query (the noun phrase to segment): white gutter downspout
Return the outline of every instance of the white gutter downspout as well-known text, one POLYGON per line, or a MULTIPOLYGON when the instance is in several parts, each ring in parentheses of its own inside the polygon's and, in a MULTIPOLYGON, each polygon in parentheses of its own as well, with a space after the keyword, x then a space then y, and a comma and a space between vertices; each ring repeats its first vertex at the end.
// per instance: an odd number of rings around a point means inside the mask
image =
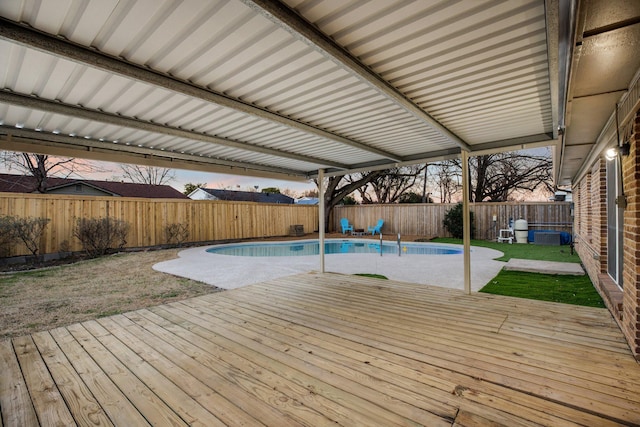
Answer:
POLYGON ((461 153, 462 169, 463 206, 463 253, 464 275, 464 289, 466 294, 471 294, 471 278, 470 255, 471 226, 470 219, 470 211, 469 200, 470 196, 469 181, 469 153, 463 149, 461 153))
POLYGON ((324 177, 325 169, 319 169, 318 172, 319 203, 319 244, 320 266, 320 272, 325 274, 325 246, 324 242, 325 238, 325 226, 324 222, 325 206, 324 177))

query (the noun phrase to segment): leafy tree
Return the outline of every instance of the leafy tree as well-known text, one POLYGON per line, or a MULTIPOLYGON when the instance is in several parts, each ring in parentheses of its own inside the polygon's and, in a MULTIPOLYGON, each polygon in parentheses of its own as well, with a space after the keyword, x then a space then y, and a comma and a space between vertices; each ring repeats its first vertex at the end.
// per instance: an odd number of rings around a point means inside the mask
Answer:
POLYGON ((345 205, 356 205, 358 204, 355 198, 351 196, 345 196, 342 201, 342 204, 345 205))
POLYGON ((280 189, 276 187, 266 187, 261 190, 262 193, 275 194, 281 194, 280 189))
MULTIPOLYGON (((458 203, 451 209, 446 213, 443 221, 443 225, 445 229, 451 233, 454 238, 463 239, 463 207, 462 203, 458 203)), ((474 216, 473 212, 470 212, 471 230, 471 236, 473 239, 474 233, 474 216)))
POLYGON ((199 188, 205 188, 207 184, 203 183, 197 183, 195 184, 191 183, 187 183, 184 185, 184 189, 183 194, 188 195, 192 193, 194 191, 199 188))
POLYGON ((120 167, 124 179, 129 182, 136 183, 154 185, 163 185, 175 180, 175 173, 172 169, 149 166, 139 165, 121 164, 120 167))
MULTIPOLYGON (((397 203, 423 203, 423 197, 422 195, 412 191, 410 191, 403 193, 400 197, 397 203)), ((425 203, 433 203, 433 201, 431 197, 427 197, 427 202, 425 203)))

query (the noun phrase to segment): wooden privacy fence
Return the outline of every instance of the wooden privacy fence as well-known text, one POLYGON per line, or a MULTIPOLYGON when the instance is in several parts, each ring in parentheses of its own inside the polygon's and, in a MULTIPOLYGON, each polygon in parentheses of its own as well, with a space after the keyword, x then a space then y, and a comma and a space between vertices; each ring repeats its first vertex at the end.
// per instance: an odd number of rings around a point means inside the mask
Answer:
MULTIPOLYGON (((190 242, 204 242, 288 235, 290 225, 303 225, 305 233, 318 230, 318 206, 252 203, 248 202, 203 201, 170 199, 152 199, 109 197, 86 197, 32 194, 0 193, 0 214, 21 217, 42 217, 50 219, 40 243, 40 254, 59 252, 63 250, 81 251, 80 243, 73 235, 73 228, 77 218, 99 218, 110 217, 128 222, 131 228, 128 234, 126 247, 143 247, 167 244, 165 229, 167 225, 175 223, 188 224, 190 242)), ((28 249, 21 244, 11 249, 10 255, 29 255, 28 249)))
MULTIPOLYGON (((291 225, 302 225, 306 233, 318 230, 318 206, 303 205, 265 204, 260 203, 107 197, 84 197, 55 195, 0 193, 0 214, 21 217, 42 217, 50 219, 40 243, 40 254, 53 253, 65 250, 77 251, 82 249, 79 242, 73 235, 73 228, 77 218, 99 218, 110 217, 128 222, 131 228, 127 237, 127 247, 145 247, 166 244, 165 227, 173 223, 187 224, 189 231, 188 242, 205 242, 281 236, 288 235, 291 225)), ((455 204, 394 204, 386 205, 336 206, 333 215, 333 230, 340 230, 339 219, 345 217, 357 228, 365 228, 376 223, 379 218, 384 219, 383 233, 389 233, 430 237, 449 236, 443 226, 443 220, 446 213, 455 204)), ((571 202, 540 202, 510 203, 471 203, 475 218, 475 237, 479 239, 495 239, 499 228, 507 228, 509 219, 527 219, 530 229, 547 229, 572 232, 571 202)), ((21 244, 11 248, 10 255, 29 255, 28 249, 21 244)))
MULTIPOLYGON (((378 219, 384 219, 383 233, 413 235, 429 237, 447 237, 451 235, 443 228, 443 222, 445 215, 456 204, 395 204, 391 205, 371 205, 337 206, 333 214, 333 230, 340 230, 340 218, 346 218, 357 228, 365 228, 376 224, 378 219)), ((470 203, 470 209, 474 214, 475 238, 488 240, 495 239, 499 229, 508 227, 509 218, 527 220, 530 230, 551 230, 572 232, 571 202, 506 202, 504 203, 470 203), (495 214, 496 221, 492 221, 495 214)))

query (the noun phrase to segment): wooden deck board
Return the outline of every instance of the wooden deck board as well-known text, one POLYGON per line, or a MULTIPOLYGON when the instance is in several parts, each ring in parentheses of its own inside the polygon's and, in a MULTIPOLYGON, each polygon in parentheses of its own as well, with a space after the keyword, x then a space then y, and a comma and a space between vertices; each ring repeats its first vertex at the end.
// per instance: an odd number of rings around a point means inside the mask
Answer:
POLYGON ((606 310, 479 294, 467 295, 455 290, 334 274, 304 274, 214 294, 0 342, 0 427, 63 424, 118 426, 142 425, 351 426, 423 425, 436 426, 640 425, 640 366, 632 357, 615 322, 606 310))
MULTIPOLYGON (((378 342, 378 347, 390 352, 396 351, 405 356, 422 360, 426 363, 434 364, 450 372, 458 372, 487 381, 498 383, 552 400, 560 393, 565 392, 564 397, 568 403, 586 407, 593 402, 592 395, 595 391, 588 389, 590 381, 584 381, 578 385, 573 377, 567 377, 570 383, 555 380, 559 372, 547 372, 544 366, 536 371, 528 367, 525 359, 520 356, 513 356, 511 361, 506 358, 511 356, 508 348, 501 347, 498 351, 481 353, 482 347, 475 345, 469 346, 441 334, 434 339, 426 339, 422 345, 422 338, 416 335, 406 336, 398 325, 376 325, 374 332, 367 329, 368 321, 358 319, 362 314, 362 310, 348 320, 342 320, 345 313, 340 313, 340 319, 327 320, 331 315, 324 315, 317 313, 317 305, 307 296, 304 308, 297 308, 289 302, 287 308, 289 317, 296 315, 295 322, 303 324, 310 328, 322 328, 354 342, 369 343, 378 342), (529 375, 532 371, 538 375, 529 375), (473 358, 468 357, 473 352, 473 358)), ((626 400, 609 399, 609 395, 601 392, 600 399, 594 403, 605 407, 614 402, 625 406, 620 409, 622 416, 627 416, 626 409, 635 407, 635 403, 626 404, 626 400)), ((275 291, 269 293, 267 305, 282 303, 275 291)), ((339 306, 339 301, 333 301, 331 305, 334 309, 339 306)), ((609 391, 618 392, 618 389, 610 387, 609 391)))
POLYGON ((77 423, 86 426, 111 426, 113 425, 98 402, 81 379, 78 374, 69 363, 67 358, 55 341, 48 332, 41 332, 31 335, 45 363, 73 416, 77 423))

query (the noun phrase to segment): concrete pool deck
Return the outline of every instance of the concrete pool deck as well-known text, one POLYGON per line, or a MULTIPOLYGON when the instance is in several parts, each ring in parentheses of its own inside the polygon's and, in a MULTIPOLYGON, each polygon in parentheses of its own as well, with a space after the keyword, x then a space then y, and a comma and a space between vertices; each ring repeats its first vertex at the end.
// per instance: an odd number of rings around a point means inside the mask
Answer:
MULTIPOLYGON (((207 283, 223 289, 232 289, 299 273, 316 272, 320 270, 320 256, 245 257, 214 254, 205 251, 213 246, 190 248, 178 253, 179 258, 154 265, 155 270, 207 283)), ((455 289, 464 289, 463 266, 463 254, 447 255, 411 255, 403 254, 400 258, 396 255, 386 254, 382 257, 376 254, 325 254, 325 271, 346 274, 366 273, 383 275, 392 280, 438 286, 455 289)), ((471 274, 472 290, 476 292, 497 275, 506 263, 493 260, 502 256, 502 252, 488 248, 472 247, 471 260, 471 274)))

